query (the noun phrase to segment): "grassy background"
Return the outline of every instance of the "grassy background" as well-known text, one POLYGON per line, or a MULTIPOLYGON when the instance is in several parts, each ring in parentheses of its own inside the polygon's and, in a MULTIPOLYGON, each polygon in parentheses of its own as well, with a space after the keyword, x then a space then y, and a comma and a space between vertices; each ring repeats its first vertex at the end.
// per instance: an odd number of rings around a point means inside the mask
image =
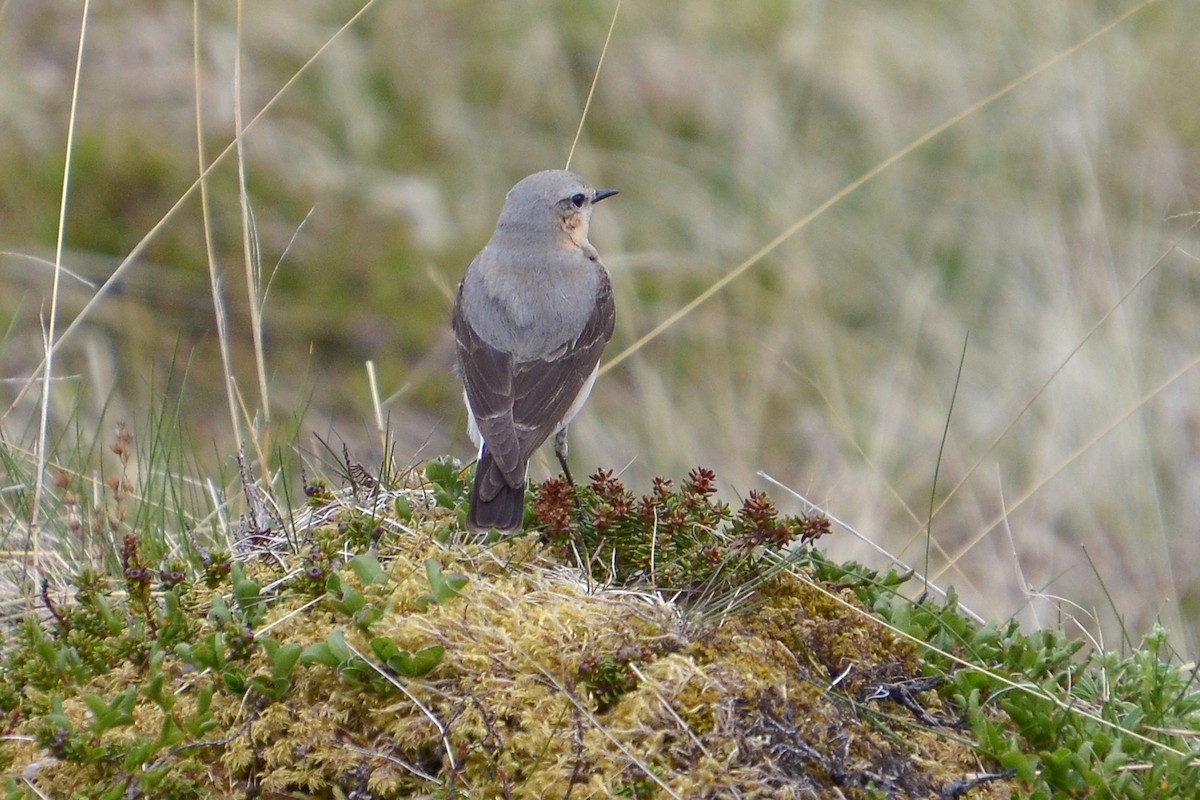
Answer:
MULTIPOLYGON (((573 460, 584 474, 596 464, 621 469, 631 486, 699 464, 715 467, 730 496, 764 486, 763 471, 914 565, 924 561, 924 523, 964 338, 971 334, 938 481, 932 571, 985 616, 1083 629, 1113 648, 1160 618, 1184 650, 1195 652, 1200 619, 1200 384, 1192 371, 1145 397, 1200 356, 1195 220, 1200 158, 1199 60, 1189 2, 1161 0, 903 159, 785 242, 723 291, 606 375, 573 429, 573 460)), ((379 2, 305 70, 247 135, 245 171, 263 273, 272 276, 264 320, 273 440, 311 462, 326 457, 310 433, 345 441, 364 464, 379 458, 363 361, 376 361, 398 455, 470 454, 454 380, 448 318, 454 284, 490 232, 505 191, 527 172, 564 164, 611 15, 613 3, 419 3, 379 2)), ((681 6, 625 3, 572 168, 622 195, 596 213, 593 237, 618 287, 619 322, 609 359, 820 203, 920 135, 1074 44, 1137 3, 724 3, 702 0, 681 6)), ((189 6, 149 1, 93 6, 85 49, 66 231, 66 266, 98 285, 184 194, 197 176, 194 72, 199 72, 208 160, 234 135, 235 4, 202 3, 198 69, 189 6)), ((232 472, 234 445, 221 374, 198 194, 186 200, 59 354, 51 412, 53 446, 117 469, 103 448, 118 418, 145 432, 178 404, 187 446, 178 463, 195 477, 232 472)), ((8 408, 39 361, 52 270, 32 259, 53 256, 80 12, 76 2, 0 3, 0 176, 0 412, 8 408)), ((249 120, 362 3, 263 0, 245 9, 240 100, 249 120)), ((249 409, 258 409, 235 162, 226 160, 209 184, 215 243, 233 330, 235 374, 249 409)), ((11 489, 37 429, 32 391, 0 421, 9 462, 2 491, 11 489)), ((95 290, 67 279, 60 320, 70 321, 95 290)), ((827 543, 835 558, 883 559, 845 534, 827 543)), ((4 524, 6 550, 24 540, 17 514, 4 524)), ((802 504, 775 486, 784 511, 802 504)))

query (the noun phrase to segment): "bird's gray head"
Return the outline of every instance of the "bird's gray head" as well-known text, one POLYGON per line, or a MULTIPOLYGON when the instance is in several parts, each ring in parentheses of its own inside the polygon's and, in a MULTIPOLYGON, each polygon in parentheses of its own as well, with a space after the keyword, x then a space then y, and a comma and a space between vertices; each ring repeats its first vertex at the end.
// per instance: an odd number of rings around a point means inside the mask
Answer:
POLYGON ((562 170, 547 170, 530 175, 519 182, 508 192, 496 229, 496 236, 514 243, 524 240, 537 244, 552 240, 561 240, 565 233, 568 242, 581 247, 586 244, 591 212, 594 204, 617 193, 615 189, 594 189, 573 172, 562 170))

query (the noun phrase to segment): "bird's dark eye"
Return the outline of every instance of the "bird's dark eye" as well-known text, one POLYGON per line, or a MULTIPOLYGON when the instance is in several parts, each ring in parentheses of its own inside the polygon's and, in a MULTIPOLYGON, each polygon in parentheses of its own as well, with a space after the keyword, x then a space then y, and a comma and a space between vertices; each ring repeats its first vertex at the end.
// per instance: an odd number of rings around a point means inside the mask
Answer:
POLYGON ((570 198, 571 203, 577 208, 582 208, 587 198, 584 193, 577 193, 570 198))

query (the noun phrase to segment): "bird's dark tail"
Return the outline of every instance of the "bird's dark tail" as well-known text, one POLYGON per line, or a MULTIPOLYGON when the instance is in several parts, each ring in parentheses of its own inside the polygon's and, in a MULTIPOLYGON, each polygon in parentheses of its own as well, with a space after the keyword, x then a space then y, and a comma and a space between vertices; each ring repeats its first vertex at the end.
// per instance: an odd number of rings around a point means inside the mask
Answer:
POLYGON ((525 488, 523 480, 518 487, 510 486, 495 461, 485 447, 477 465, 471 495, 467 519, 469 531, 480 532, 494 529, 503 532, 514 532, 523 528, 525 488))

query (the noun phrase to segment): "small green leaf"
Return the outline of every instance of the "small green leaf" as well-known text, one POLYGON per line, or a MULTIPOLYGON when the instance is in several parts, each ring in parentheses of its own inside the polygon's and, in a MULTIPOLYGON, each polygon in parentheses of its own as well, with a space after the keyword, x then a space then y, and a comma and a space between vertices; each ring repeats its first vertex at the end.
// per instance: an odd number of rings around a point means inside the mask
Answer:
POLYGON ((94 717, 91 728, 96 734, 101 734, 110 729, 131 724, 133 720, 132 712, 135 704, 138 688, 136 684, 129 686, 120 694, 110 702, 106 702, 103 698, 95 694, 84 695, 82 699, 89 709, 94 717))
POLYGON ((383 616, 383 610, 373 605, 369 605, 364 608, 354 615, 353 623, 365 633, 369 632, 370 627, 383 616))
POLYGON ((166 621, 168 626, 177 626, 186 625, 186 618, 183 613, 179 600, 180 586, 164 594, 164 608, 166 621))
POLYGON ((160 748, 159 743, 152 741, 142 741, 130 748, 124 760, 124 766, 126 771, 131 773, 140 769, 160 748))
POLYGON ((455 479, 455 470, 451 462, 448 459, 441 458, 434 459, 427 463, 425 472, 428 480, 435 485, 444 485, 451 482, 455 479))
POLYGON ((227 688, 232 692, 238 694, 244 693, 247 688, 248 684, 245 673, 241 670, 235 667, 230 667, 221 672, 222 680, 227 688))
POLYGON ((329 595, 328 602, 335 609, 341 613, 352 616, 360 611, 366 604, 365 598, 358 590, 346 585, 337 574, 333 572, 326 581, 326 590, 329 595))
POLYGON ((110 635, 113 636, 119 636, 125 624, 112 610, 106 599, 101 595, 95 595, 94 600, 94 606, 101 619, 105 624, 110 635))
POLYGON ((165 711, 169 712, 176 702, 173 693, 163 691, 165 683, 165 676, 160 673, 149 680, 143 690, 146 696, 153 702, 165 711))
POLYGON ((210 709, 213 692, 211 685, 204 684, 200 688, 197 695, 197 713, 201 715, 207 714, 210 709))
POLYGON ((327 637, 327 642, 333 654, 338 658, 339 662, 344 662, 350 660, 355 656, 345 641, 344 634, 340 629, 334 629, 327 637))
POLYGON ((331 572, 326 579, 325 588, 327 593, 337 596, 341 596, 343 592, 343 582, 341 578, 336 572, 331 572))
POLYGON ((196 710, 194 715, 183 720, 184 726, 187 732, 192 738, 199 739, 218 725, 217 720, 212 719, 211 708, 211 703, 213 695, 213 688, 211 684, 205 683, 198 688, 196 710))
POLYGON ((1027 782, 1035 780, 1039 767, 1039 758, 1035 755, 1023 753, 1017 750, 1011 750, 998 756, 999 763, 1007 769, 1013 769, 1018 779, 1027 782))
POLYGON ((205 658, 205 666, 218 671, 224 668, 226 661, 225 636, 222 632, 218 632, 208 636, 208 642, 202 645, 201 649, 205 658))
POLYGON ((426 675, 440 663, 444 655, 444 648, 438 644, 422 649, 412 656, 403 651, 399 653, 398 659, 400 663, 400 667, 393 667, 398 673, 410 677, 420 677, 426 675))
POLYGON ((250 689, 272 700, 279 700, 283 698, 291 688, 291 682, 287 678, 269 680, 262 676, 256 676, 251 679, 250 684, 250 689))
POLYGON ((171 715, 168 714, 164 716, 157 741, 158 747, 172 747, 183 741, 186 737, 184 733, 175 722, 171 715))
POLYGON ((227 604, 222 596, 218 594, 213 597, 209 615, 210 619, 219 625, 224 626, 228 626, 232 625, 232 615, 227 604))
POLYGON ((94 717, 94 721, 93 728, 98 723, 107 719, 109 712, 109 708, 107 703, 101 696, 94 694, 86 694, 81 698, 94 717))
POLYGON ((377 637, 371 641, 372 652, 395 673, 407 677, 419 677, 427 673, 440 663, 445 649, 436 645, 422 649, 414 655, 399 647, 391 640, 385 637, 377 637))
POLYGON ((300 663, 306 665, 318 664, 330 667, 335 668, 339 665, 340 661, 333 653, 327 642, 319 642, 311 645, 304 649, 300 657, 300 663))
POLYGON ((405 495, 398 495, 394 503, 395 515, 398 519, 405 521, 410 521, 413 515, 411 507, 405 495))
POLYGON ((292 643, 280 645, 273 640, 265 640, 263 643, 267 656, 270 670, 273 678, 279 680, 288 678, 301 656, 302 649, 298 644, 292 643))
POLYGON ((356 658, 342 662, 337 671, 341 678, 352 684, 360 686, 369 686, 377 674, 370 666, 356 658))
POLYGON ((157 789, 171 772, 174 765, 169 762, 153 769, 144 769, 139 772, 137 780, 138 787, 141 791, 141 796, 148 797, 153 797, 160 796, 153 791, 157 789))
POLYGON ((385 585, 388 579, 374 551, 367 551, 352 558, 348 564, 364 585, 376 584, 385 585))
POLYGON ((45 639, 38 642, 35 647, 35 651, 44 664, 52 670, 58 671, 61 665, 58 650, 52 641, 45 639))
POLYGON ((69 733, 74 729, 70 720, 66 715, 63 709, 61 697, 55 695, 51 697, 51 711, 44 716, 44 721, 52 727, 69 733))
POLYGON ((376 637, 371 640, 370 645, 375 655, 382 661, 386 662, 400 651, 397 645, 390 639, 386 637, 376 637))
POLYGON ((435 559, 426 559, 425 565, 427 579, 430 585, 430 592, 418 600, 418 604, 423 611, 427 608, 429 603, 444 603, 454 598, 468 581, 466 576, 456 573, 443 573, 440 563, 435 559))
POLYGON ((241 563, 235 562, 232 567, 231 574, 234 596, 238 606, 247 622, 254 626, 260 622, 265 613, 265 604, 258 581, 246 577, 244 567, 241 563))
POLYGON ((456 507, 458 501, 466 494, 467 485, 451 458, 431 460, 426 467, 426 476, 433 486, 435 499, 439 506, 452 509, 456 507))

